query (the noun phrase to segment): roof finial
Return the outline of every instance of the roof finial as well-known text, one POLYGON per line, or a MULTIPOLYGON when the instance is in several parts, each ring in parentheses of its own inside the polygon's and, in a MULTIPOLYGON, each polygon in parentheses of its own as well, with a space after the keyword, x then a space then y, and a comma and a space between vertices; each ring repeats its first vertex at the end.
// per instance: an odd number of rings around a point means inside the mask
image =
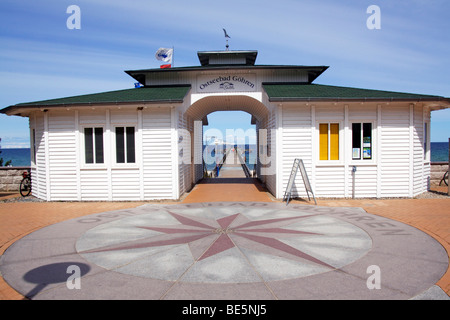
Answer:
POLYGON ((230 50, 229 49, 228 40, 227 38, 231 38, 227 33, 227 31, 223 28, 224 33, 226 40, 226 51, 230 50))

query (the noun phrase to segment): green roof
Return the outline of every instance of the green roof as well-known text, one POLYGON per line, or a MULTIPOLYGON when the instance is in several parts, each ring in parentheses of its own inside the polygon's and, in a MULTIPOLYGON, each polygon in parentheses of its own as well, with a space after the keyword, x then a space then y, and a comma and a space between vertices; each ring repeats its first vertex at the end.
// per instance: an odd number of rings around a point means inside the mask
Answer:
POLYGON ((79 105, 104 104, 117 104, 146 102, 153 103, 161 102, 162 103, 182 103, 184 98, 190 89, 191 85, 180 85, 176 86, 165 86, 145 87, 121 90, 75 96, 70 97, 47 100, 17 104, 6 108, 0 111, 0 112, 5 113, 11 109, 25 107, 37 107, 79 105))
POLYGON ((296 83, 294 84, 270 83, 263 84, 265 90, 269 97, 269 101, 299 101, 322 100, 417 100, 438 101, 445 100, 450 101, 449 99, 438 96, 417 94, 397 92, 376 90, 354 88, 316 84, 302 84, 296 83))
MULTIPOLYGON (((322 101, 326 100, 343 101, 365 101, 369 100, 408 101, 442 101, 446 104, 450 104, 450 98, 446 98, 439 96, 407 93, 334 86, 317 84, 295 83, 263 83, 263 86, 271 102, 294 101, 322 101)), ((147 103, 182 103, 185 97, 191 88, 191 85, 185 85, 159 86, 152 86, 90 94, 41 101, 22 103, 10 106, 1 110, 0 113, 8 114, 15 110, 22 108, 33 108, 59 106, 93 105, 104 104, 147 103)))

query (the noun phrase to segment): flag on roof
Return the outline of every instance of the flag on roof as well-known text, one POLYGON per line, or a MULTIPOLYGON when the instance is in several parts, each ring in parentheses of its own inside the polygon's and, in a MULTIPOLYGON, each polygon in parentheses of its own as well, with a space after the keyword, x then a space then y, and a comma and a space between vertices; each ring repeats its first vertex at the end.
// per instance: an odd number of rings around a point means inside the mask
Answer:
POLYGON ((156 59, 162 61, 167 62, 172 62, 173 48, 159 48, 156 53, 155 55, 156 59))

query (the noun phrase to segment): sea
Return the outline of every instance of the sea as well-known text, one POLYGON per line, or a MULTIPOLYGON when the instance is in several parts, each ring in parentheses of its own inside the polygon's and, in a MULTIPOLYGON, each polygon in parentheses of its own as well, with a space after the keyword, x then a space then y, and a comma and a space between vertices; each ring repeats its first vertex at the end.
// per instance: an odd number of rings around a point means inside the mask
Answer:
POLYGON ((3 158, 3 166, 8 160, 12 160, 11 166, 18 167, 26 166, 30 166, 31 161, 30 158, 31 153, 30 152, 30 148, 4 148, 0 149, 0 158, 3 158))
POLYGON ((447 142, 431 142, 431 162, 448 162, 449 156, 449 143, 447 142))
MULTIPOLYGON (((1 148, 0 158, 3 158, 4 162, 11 160, 12 162, 12 166, 18 167, 23 166, 30 166, 30 148, 1 148)), ((449 146, 448 142, 431 142, 431 162, 448 162, 449 150, 449 146)), ((255 164, 257 151, 256 145, 249 145, 246 149, 245 156, 246 162, 250 170, 253 170, 255 164)), ((204 149, 207 148, 206 154, 210 155, 205 159, 208 169, 211 170, 215 167, 215 155, 220 157, 220 153, 216 155, 208 148, 213 148, 213 146, 204 146, 204 149)))

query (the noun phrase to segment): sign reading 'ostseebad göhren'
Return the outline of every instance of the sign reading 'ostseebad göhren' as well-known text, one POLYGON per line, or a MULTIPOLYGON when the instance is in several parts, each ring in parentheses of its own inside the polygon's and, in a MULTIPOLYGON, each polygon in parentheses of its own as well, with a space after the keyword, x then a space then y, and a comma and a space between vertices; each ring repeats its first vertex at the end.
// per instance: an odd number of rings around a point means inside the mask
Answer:
POLYGON ((229 92, 256 91, 256 76, 253 74, 244 74, 246 75, 234 74, 236 75, 230 74, 232 75, 217 75, 199 76, 197 79, 197 93, 209 92, 207 93, 216 92, 229 92))

